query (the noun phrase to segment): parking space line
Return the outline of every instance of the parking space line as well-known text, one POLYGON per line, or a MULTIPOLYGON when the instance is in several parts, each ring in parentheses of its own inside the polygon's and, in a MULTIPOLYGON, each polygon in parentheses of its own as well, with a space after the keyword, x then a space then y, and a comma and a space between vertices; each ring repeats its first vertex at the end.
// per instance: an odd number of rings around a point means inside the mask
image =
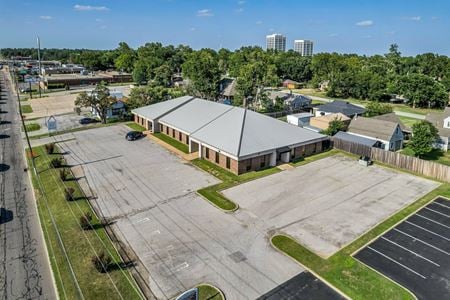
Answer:
POLYGON ((393 244, 398 247, 407 251, 418 257, 419 257, 428 262, 438 267, 440 267, 440 265, 433 261, 411 250, 395 242, 388 239, 383 236, 381 238, 393 244))
POLYGON ((424 208, 433 212, 444 216, 448 218, 450 217, 450 216, 435 210, 431 209, 427 207, 424 208))
POLYGON ((444 240, 450 241, 450 239, 434 232, 425 228, 423 228, 423 227, 411 222, 407 220, 404 222, 419 228, 430 233, 440 237, 441 238, 446 239, 444 240))
POLYGON ((421 215, 422 214, 416 213, 416 215, 427 220, 442 226, 448 229, 450 229, 450 226, 448 226, 446 225, 431 219, 421 215))
POLYGON ((175 267, 175 271, 179 272, 180 271, 184 269, 189 267, 189 264, 187 262, 183 262, 183 263, 175 267))
POLYGON ((426 279, 426 277, 410 268, 397 261, 390 257, 377 250, 373 249, 372 247, 368 246, 367 248, 382 256, 395 263, 406 269, 415 274, 419 276, 424 279, 426 279))
POLYGON ((151 220, 149 219, 151 218, 146 217, 146 218, 141 219, 133 223, 136 224, 143 223, 151 220))
POLYGON ((445 204, 434 201, 433 203, 446 208, 450 209, 450 206, 445 205, 445 204))
POLYGON ((394 230, 409 237, 422 243, 428 246, 446 254, 446 255, 450 255, 450 253, 446 252, 446 251, 441 249, 422 240, 409 234, 397 229, 397 228, 392 229, 394 230))

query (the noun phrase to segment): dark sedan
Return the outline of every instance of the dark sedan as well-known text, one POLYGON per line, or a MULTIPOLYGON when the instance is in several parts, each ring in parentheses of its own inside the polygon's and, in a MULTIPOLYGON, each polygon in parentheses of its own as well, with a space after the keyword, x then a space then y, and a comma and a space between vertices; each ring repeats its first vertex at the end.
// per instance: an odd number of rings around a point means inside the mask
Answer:
POLYGON ((131 131, 126 134, 126 140, 131 141, 137 140, 138 139, 144 136, 145 135, 141 132, 137 131, 131 131))
POLYGON ((87 118, 83 118, 79 120, 79 123, 83 125, 94 123, 95 123, 98 121, 92 118, 86 117, 87 118))

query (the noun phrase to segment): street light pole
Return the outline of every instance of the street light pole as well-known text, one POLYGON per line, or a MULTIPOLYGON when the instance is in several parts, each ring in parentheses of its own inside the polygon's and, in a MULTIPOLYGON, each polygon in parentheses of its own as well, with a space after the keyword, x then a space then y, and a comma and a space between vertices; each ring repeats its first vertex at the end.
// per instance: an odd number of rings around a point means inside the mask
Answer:
POLYGON ((42 97, 41 92, 40 79, 42 74, 41 71, 41 64, 40 47, 40 39, 41 38, 37 37, 37 44, 38 62, 38 67, 39 69, 38 74, 39 78, 38 83, 39 93, 39 97, 42 97))

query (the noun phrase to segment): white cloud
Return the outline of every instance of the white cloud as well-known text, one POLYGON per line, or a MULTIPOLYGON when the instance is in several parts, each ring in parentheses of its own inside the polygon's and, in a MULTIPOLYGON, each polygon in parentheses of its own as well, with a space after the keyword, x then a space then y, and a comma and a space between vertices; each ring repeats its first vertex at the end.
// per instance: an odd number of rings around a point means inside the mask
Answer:
POLYGON ((194 27, 192 27, 191 26, 190 31, 196 31, 196 28, 194 27))
POLYGON ((43 20, 51 20, 52 18, 52 16, 45 15, 43 16, 38 17, 43 20))
POLYGON ((421 19, 421 16, 412 16, 410 17, 406 17, 402 18, 405 20, 416 21, 421 21, 422 17, 421 19))
POLYGON ((263 23, 263 21, 259 20, 260 21, 256 21, 256 25, 262 25, 263 23))
POLYGON ((244 10, 245 9, 241 7, 241 8, 236 9, 235 12, 238 13, 242 13, 244 10))
POLYGON ((110 9, 105 6, 100 6, 82 5, 77 4, 72 8, 77 11, 107 11, 110 9))
POLYGON ((209 9, 201 9, 203 10, 198 10, 197 12, 197 16, 200 17, 210 17, 214 16, 213 12, 209 9))
POLYGON ((356 26, 365 27, 371 26, 375 23, 371 20, 362 20, 364 21, 360 21, 355 24, 356 26))
POLYGON ((95 21, 101 23, 99 22, 103 22, 103 19, 99 18, 96 18, 95 21))
POLYGON ((238 5, 244 5, 246 2, 247 1, 238 1, 238 5))

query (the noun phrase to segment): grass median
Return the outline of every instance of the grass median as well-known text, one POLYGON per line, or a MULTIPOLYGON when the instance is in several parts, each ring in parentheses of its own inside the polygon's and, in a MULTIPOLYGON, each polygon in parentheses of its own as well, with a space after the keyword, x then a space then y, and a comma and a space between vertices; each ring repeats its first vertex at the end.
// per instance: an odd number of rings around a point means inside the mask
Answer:
POLYGON ((218 289, 213 286, 205 284, 204 284, 197 287, 198 291, 198 299, 201 300, 223 300, 222 294, 218 289))
POLYGON ((189 153, 189 149, 188 145, 184 144, 177 140, 162 133, 153 133, 153 137, 154 136, 159 139, 166 143, 183 152, 184 153, 188 154, 189 153))
POLYGON ((450 184, 443 184, 433 191, 386 220, 355 241, 327 259, 323 259, 298 243, 289 237, 282 235, 277 235, 272 238, 272 242, 276 248, 290 256, 300 263, 318 274, 330 283, 353 299, 414 299, 411 293, 399 285, 388 279, 362 264, 351 256, 356 251, 371 241, 433 199, 438 196, 450 197, 450 184))
POLYGON ((196 159, 191 162, 192 164, 220 179, 223 182, 198 190, 197 192, 218 207, 226 211, 233 211, 238 208, 237 204, 226 198, 221 192, 221 191, 239 184, 280 172, 281 170, 275 167, 264 169, 264 170, 248 172, 241 175, 237 175, 226 170, 204 159, 196 159))
POLYGON ((84 196, 76 179, 68 172, 69 176, 64 182, 60 177, 60 168, 49 167, 51 160, 63 156, 59 154, 46 154, 45 146, 33 148, 37 170, 41 186, 33 173, 32 179, 35 192, 40 220, 48 250, 51 264, 60 299, 79 299, 79 294, 76 284, 77 281, 85 299, 100 299, 107 295, 109 299, 142 299, 131 275, 127 270, 122 268, 123 263, 108 236, 104 227, 93 212, 88 201, 84 196), (112 258, 111 269, 106 273, 99 273, 90 260, 101 252, 107 253, 112 258), (92 216, 92 229, 83 231, 80 226, 80 217, 89 212, 92 216), (64 192, 66 188, 72 188, 74 192, 72 201, 66 201, 64 192), (72 266, 76 281, 71 274, 70 265, 72 266), (58 234, 60 235, 64 247, 59 243, 58 234), (65 248, 70 266, 64 253, 65 248), (57 229, 53 225, 52 218, 54 219, 57 229))
POLYGON ((32 107, 30 106, 32 105, 22 105, 21 107, 22 113, 32 113, 33 111, 32 107))
POLYGON ((134 122, 130 122, 125 124, 130 128, 135 131, 142 132, 146 131, 146 128, 134 122))

